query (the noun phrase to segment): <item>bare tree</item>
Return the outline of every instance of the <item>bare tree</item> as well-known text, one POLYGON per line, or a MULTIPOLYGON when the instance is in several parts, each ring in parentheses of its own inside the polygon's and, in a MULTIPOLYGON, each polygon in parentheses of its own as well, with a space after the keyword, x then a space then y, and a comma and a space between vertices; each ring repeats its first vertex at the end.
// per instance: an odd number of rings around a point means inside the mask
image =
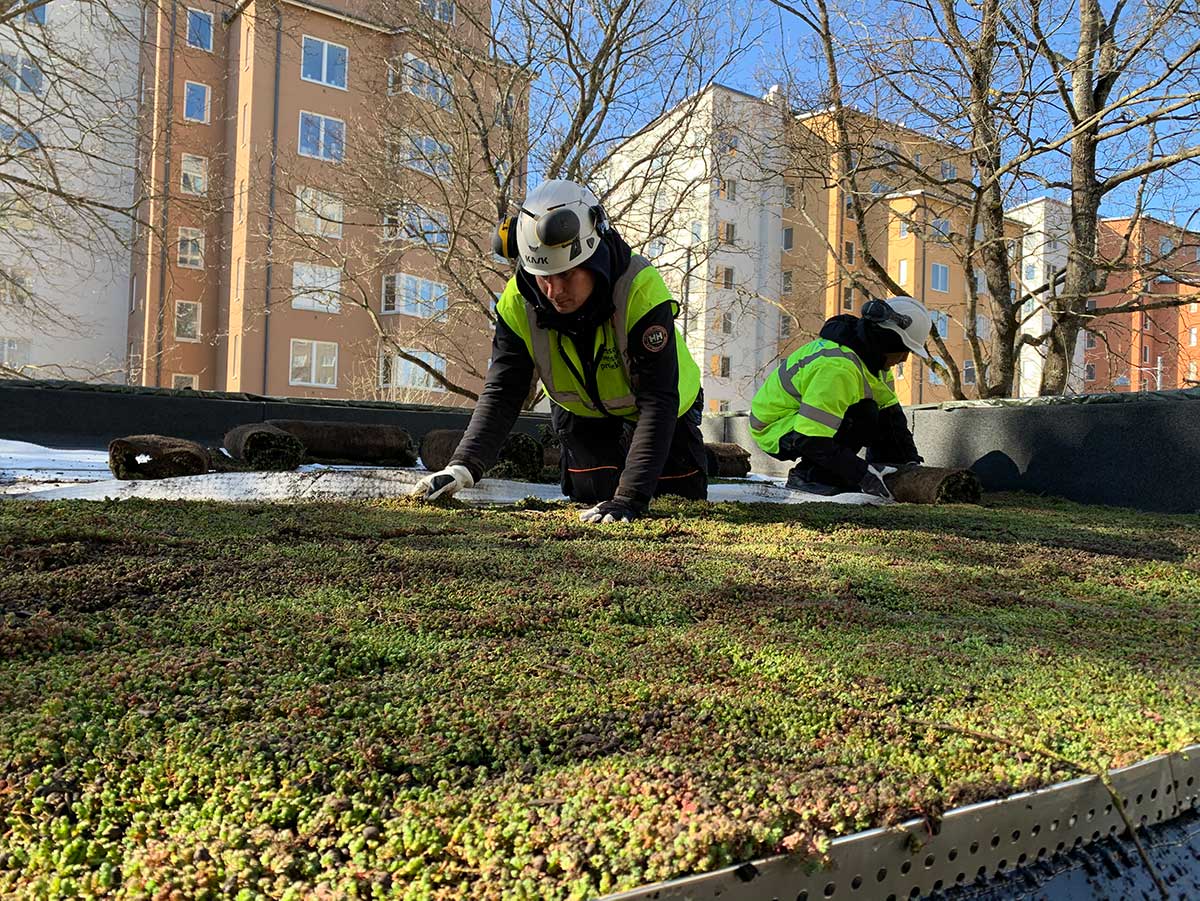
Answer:
MULTIPOLYGON (((1146 269, 1145 262, 1106 258, 1099 245, 1101 204, 1119 196, 1136 220, 1165 203, 1200 155, 1197 127, 1200 98, 1196 5, 1178 0, 1164 4, 1117 4, 1107 16, 1096 1, 1054 4, 1031 0, 984 0, 966 5, 940 0, 867 7, 831 7, 823 0, 801 5, 771 0, 806 22, 824 58, 824 92, 834 119, 844 118, 846 97, 855 97, 855 108, 899 121, 959 148, 972 169, 951 177, 916 166, 905 156, 894 160, 935 190, 960 199, 971 210, 970 225, 954 240, 965 265, 982 269, 995 316, 986 337, 976 327, 980 298, 973 279, 968 278, 964 325, 983 397, 1011 394, 1017 356, 1022 346, 1038 346, 1045 355, 1041 393, 1062 393, 1080 330, 1098 316, 1154 309, 1181 302, 1134 295, 1125 302, 1089 310, 1088 299, 1106 291, 1105 273, 1146 269), (1029 292, 1020 290, 1016 255, 1006 227, 1006 210, 1038 194, 1066 193, 1071 207, 1067 264, 1029 292), (1050 314, 1051 327, 1042 335, 1028 329, 1028 319, 1041 308, 1050 314)), ((852 183, 850 130, 843 128, 843 171, 852 183)), ((956 397, 963 393, 953 360, 940 346, 956 397)), ((883 284, 895 288, 872 254, 865 261, 883 284)), ((1173 277, 1188 277, 1172 266, 1173 277)))

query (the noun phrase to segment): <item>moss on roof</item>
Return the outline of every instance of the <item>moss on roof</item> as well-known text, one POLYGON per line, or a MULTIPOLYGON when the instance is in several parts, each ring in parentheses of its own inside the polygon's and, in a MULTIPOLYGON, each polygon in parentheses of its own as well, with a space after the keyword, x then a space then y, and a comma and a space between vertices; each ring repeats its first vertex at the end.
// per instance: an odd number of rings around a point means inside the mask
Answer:
POLYGON ((785 850, 816 854, 831 837, 1068 777, 1045 757, 918 723, 943 722, 1044 746, 1084 764, 1119 765, 1198 740, 1200 725, 1200 534, 1196 517, 1153 515, 1001 495, 982 507, 884 508, 657 503, 654 517, 627 526, 582 526, 570 506, 470 510, 386 502, 285 506, 166 502, 0 503, 0 896, 75 897, 111 893, 189 897, 349 895, 424 898, 583 898, 785 850))

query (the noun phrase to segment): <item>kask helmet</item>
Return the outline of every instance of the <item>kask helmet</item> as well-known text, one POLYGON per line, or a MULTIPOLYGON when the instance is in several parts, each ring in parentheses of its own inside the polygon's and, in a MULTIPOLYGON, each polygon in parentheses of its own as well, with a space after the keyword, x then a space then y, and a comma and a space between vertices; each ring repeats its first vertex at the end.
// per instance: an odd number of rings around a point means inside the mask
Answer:
POLYGON ((584 263, 594 254, 608 226, 598 198, 586 187, 569 180, 549 180, 537 186, 526 198, 516 218, 516 241, 520 265, 530 274, 545 276, 558 274, 584 263))
POLYGON ((862 318, 883 328, 897 333, 906 347, 912 352, 926 360, 931 359, 924 346, 932 325, 932 317, 923 305, 908 297, 895 297, 885 300, 873 299, 865 304, 862 310, 862 318))

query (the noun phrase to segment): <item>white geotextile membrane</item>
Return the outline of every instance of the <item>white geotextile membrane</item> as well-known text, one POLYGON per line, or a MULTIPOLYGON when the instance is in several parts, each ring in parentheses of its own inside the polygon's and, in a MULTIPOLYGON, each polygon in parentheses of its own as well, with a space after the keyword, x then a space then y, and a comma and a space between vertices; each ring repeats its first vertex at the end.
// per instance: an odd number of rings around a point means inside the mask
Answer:
MULTIPOLYGON (((168 479, 123 481, 107 478, 107 455, 102 451, 65 451, 12 441, 0 441, 0 492, 4 496, 29 500, 83 499, 94 500, 138 498, 166 500, 188 500, 297 502, 405 496, 419 479, 428 474, 425 470, 306 466, 295 472, 217 473, 168 479)), ((864 505, 881 503, 877 497, 857 493, 823 496, 787 489, 781 481, 757 477, 752 480, 709 485, 710 502, 773 503, 788 504, 818 502, 864 505)), ((529 497, 545 500, 566 500, 557 485, 486 479, 479 486, 459 492, 456 497, 464 502, 482 504, 510 504, 529 497)))

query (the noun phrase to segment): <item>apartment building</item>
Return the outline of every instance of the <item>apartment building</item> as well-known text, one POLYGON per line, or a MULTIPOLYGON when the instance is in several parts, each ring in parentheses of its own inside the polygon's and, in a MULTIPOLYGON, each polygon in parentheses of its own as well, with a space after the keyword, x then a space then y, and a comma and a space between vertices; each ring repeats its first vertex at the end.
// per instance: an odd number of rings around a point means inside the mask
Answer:
POLYGON ((316 4, 298 0, 228 6, 201 1, 151 10, 145 25, 143 129, 147 232, 138 246, 129 333, 136 380, 146 385, 330 398, 379 398, 447 404, 466 403, 435 377, 477 392, 487 365, 490 328, 486 313, 508 274, 488 248, 498 205, 491 167, 512 173, 518 154, 491 160, 463 133, 460 97, 482 97, 495 106, 497 126, 524 135, 519 109, 505 90, 503 74, 487 57, 491 10, 486 0, 316 4))
MULTIPOLYGON (((1066 270, 1071 226, 1069 204, 1051 197, 1040 197, 1007 211, 1009 217, 1025 224, 1020 271, 1020 284, 1023 295, 1029 296, 1021 311, 1020 332, 1037 337, 1045 335, 1051 330, 1052 318, 1044 300, 1051 292, 1051 287, 1066 270)), ((1038 345, 1023 345, 1019 352, 1014 386, 1017 397, 1033 397, 1039 395, 1046 350, 1038 345)), ((1067 385, 1067 393, 1077 394, 1089 390, 1084 378, 1084 340, 1079 340, 1074 350, 1067 385)))
MULTIPOLYGON (((690 349, 700 364, 707 406, 711 412, 748 410, 756 389, 780 357, 815 337, 825 319, 841 313, 859 314, 864 300, 890 294, 866 266, 863 233, 870 251, 905 291, 928 305, 969 396, 979 378, 967 337, 974 330, 989 357, 995 315, 985 277, 968 255, 965 236, 972 233, 977 253, 985 238, 953 184, 970 167, 961 150, 901 126, 851 112, 853 180, 840 178, 844 168, 828 113, 795 114, 775 89, 762 98, 716 85, 635 136, 614 157, 607 178, 623 186, 615 192, 622 202, 618 225, 660 268, 685 308, 682 320, 690 349), (975 311, 970 327, 968 279, 975 288, 975 311)), ((952 391, 935 369, 914 358, 895 370, 897 392, 904 404, 949 400, 952 391)), ((1022 223, 1005 219, 1002 235, 988 239, 1008 241, 1010 258, 1020 260, 1022 223)))
POLYGON ((0 367, 32 377, 121 382, 125 379, 126 319, 130 296, 129 219, 124 214, 133 204, 138 71, 137 4, 118 0, 99 8, 74 0, 56 0, 5 18, 0 28, 0 168, 6 177, 0 177, 0 367))
POLYGON ((1098 315, 1082 338, 1085 371, 1084 384, 1087 391, 1136 391, 1173 389, 1200 386, 1200 233, 1152 217, 1110 218, 1101 221, 1099 248, 1107 272, 1106 292, 1087 303, 1100 314, 1104 309, 1138 303, 1166 306, 1149 310, 1098 315))

